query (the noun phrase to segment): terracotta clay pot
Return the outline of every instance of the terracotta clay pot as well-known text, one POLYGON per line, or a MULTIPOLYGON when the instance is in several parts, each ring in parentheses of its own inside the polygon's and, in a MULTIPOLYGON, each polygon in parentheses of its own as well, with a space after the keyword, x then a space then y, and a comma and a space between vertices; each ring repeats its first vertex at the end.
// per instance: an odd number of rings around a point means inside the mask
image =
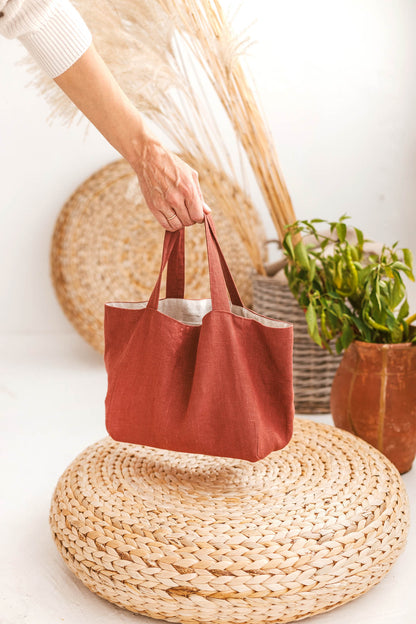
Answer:
POLYGON ((388 457, 401 473, 407 472, 411 468, 416 452, 416 347, 409 343, 393 344, 374 344, 355 341, 347 349, 335 376, 331 393, 331 412, 336 426, 351 432, 370 443, 388 457))

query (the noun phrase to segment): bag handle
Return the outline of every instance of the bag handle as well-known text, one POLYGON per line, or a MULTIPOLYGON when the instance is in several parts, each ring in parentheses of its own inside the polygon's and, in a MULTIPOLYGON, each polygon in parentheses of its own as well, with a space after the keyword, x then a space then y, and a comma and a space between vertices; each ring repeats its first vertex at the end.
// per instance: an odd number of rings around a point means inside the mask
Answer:
MULTIPOLYGON (((218 241, 212 215, 208 213, 204 220, 207 249, 210 283, 212 306, 212 310, 230 311, 227 292, 228 289, 232 304, 243 306, 239 293, 218 241)), ((161 264, 158 278, 148 302, 148 308, 157 309, 159 299, 161 282, 164 268, 168 262, 168 273, 166 287, 166 296, 181 295, 179 299, 184 297, 184 262, 185 258, 184 251, 184 227, 179 230, 172 232, 166 230, 165 234, 161 264)))
POLYGON ((230 311, 228 300, 227 291, 228 290, 232 304, 244 307, 240 295, 222 251, 218 240, 212 215, 210 214, 204 216, 205 229, 210 281, 212 308, 216 310, 230 311))
MULTIPOLYGON (((170 243, 166 244, 166 236, 165 236, 161 268, 160 271, 160 279, 167 262, 166 298, 184 298, 185 284, 185 237, 184 228, 173 233, 177 235, 175 236, 170 243)), ((161 279, 159 281, 158 294, 160 291, 160 287, 161 279)))
POLYGON ((173 248, 169 258, 167 268, 166 291, 166 298, 176 298, 183 299, 185 290, 185 228, 183 228, 178 231, 177 241, 173 248))

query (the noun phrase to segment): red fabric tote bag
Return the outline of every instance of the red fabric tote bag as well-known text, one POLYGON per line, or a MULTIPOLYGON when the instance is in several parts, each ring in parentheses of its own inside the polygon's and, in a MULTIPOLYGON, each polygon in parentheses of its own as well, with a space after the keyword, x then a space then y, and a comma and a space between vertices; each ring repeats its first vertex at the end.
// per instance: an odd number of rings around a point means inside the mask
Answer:
POLYGON ((159 276, 149 301, 140 303, 112 302, 105 303, 105 350, 104 359, 108 377, 108 386, 105 402, 107 431, 114 440, 171 450, 256 461, 285 446, 292 436, 294 409, 293 405, 292 362, 293 329, 291 324, 266 317, 244 307, 218 242, 212 215, 205 215, 205 230, 208 256, 211 299, 200 300, 184 299, 185 261, 184 228, 174 232, 165 231, 162 261, 159 276), (166 297, 159 300, 161 278, 167 263, 166 297))

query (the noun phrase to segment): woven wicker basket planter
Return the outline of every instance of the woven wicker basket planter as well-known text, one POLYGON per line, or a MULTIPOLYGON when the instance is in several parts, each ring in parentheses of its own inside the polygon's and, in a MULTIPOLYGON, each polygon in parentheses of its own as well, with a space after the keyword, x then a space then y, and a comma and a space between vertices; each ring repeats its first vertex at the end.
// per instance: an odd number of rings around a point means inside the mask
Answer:
POLYGON ((386 574, 404 546, 408 527, 408 498, 398 471, 382 454, 359 438, 333 427, 296 419, 294 438, 286 448, 255 464, 236 460, 175 453, 115 442, 107 438, 89 447, 75 459, 59 480, 52 500, 50 522, 56 545, 70 569, 89 589, 113 603, 134 612, 173 622, 219 624, 252 624, 289 622, 334 608, 366 592, 386 574))
POLYGON ((252 276, 253 288, 253 309, 264 315, 292 322, 294 326, 293 371, 293 380, 296 412, 300 414, 319 414, 330 412, 330 394, 333 379, 341 360, 341 356, 331 354, 314 343, 309 335, 304 313, 293 296, 282 272, 273 277, 262 276, 254 272, 252 276))

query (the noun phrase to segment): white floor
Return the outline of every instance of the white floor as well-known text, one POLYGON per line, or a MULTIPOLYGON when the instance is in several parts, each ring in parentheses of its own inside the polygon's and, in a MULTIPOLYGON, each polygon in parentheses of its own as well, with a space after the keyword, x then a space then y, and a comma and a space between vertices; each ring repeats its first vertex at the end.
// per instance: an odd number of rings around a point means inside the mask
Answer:
MULTIPOLYGON (((104 399, 106 388, 106 377, 103 360, 75 334, 56 335, 39 335, 0 336, 0 399, 2 442, 1 452, 2 500, 0 603, 0 624, 56 624, 60 622, 67 624, 114 624, 155 621, 120 609, 95 596, 68 571, 51 538, 48 522, 49 504, 56 481, 65 468, 84 447, 106 435, 104 424, 104 399)), ((312 624, 409 624, 416 622, 416 599, 415 578, 416 534, 413 525, 406 548, 387 576, 372 590, 360 598, 335 610, 309 619, 312 624)), ((414 469, 404 476, 414 515, 416 508, 416 463, 414 469)), ((331 422, 329 415, 317 419, 323 422, 331 422)))

